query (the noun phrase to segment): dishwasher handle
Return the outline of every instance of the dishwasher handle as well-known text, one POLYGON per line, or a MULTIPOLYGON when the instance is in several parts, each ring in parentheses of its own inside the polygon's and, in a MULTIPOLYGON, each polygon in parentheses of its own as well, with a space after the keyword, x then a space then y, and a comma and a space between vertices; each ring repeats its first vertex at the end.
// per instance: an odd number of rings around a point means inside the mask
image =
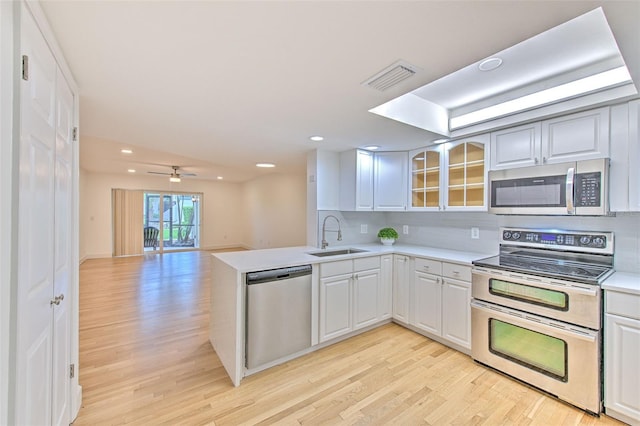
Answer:
POLYGON ((276 269, 252 272, 246 273, 246 284, 250 285, 276 281, 294 278, 312 274, 312 265, 300 265, 289 267, 276 269))

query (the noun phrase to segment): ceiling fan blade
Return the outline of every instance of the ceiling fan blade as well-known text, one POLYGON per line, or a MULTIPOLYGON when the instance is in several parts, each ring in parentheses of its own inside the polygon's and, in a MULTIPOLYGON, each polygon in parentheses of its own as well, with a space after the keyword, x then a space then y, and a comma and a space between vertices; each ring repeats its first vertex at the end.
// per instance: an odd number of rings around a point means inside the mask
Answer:
POLYGON ((159 172, 149 171, 146 173, 152 174, 165 175, 169 175, 169 176, 173 174, 171 173, 159 172))
POLYGON ((181 176, 198 176, 194 173, 180 173, 181 176))

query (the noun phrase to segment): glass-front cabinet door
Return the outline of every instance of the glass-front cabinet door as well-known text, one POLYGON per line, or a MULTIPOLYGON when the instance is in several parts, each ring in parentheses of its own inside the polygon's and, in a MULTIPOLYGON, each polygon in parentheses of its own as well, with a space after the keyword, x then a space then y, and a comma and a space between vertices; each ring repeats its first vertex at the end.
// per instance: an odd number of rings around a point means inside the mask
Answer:
POLYGON ((442 146, 438 146, 418 150, 410 151, 411 173, 411 180, 410 197, 411 201, 410 208, 416 210, 441 209, 442 203, 441 191, 442 183, 441 179, 442 175, 442 146))
POLYGON ((447 143, 445 147, 446 159, 445 176, 446 186, 446 195, 445 208, 452 210, 487 210, 486 198, 487 194, 487 169, 486 164, 488 157, 489 135, 483 135, 456 142, 447 143))

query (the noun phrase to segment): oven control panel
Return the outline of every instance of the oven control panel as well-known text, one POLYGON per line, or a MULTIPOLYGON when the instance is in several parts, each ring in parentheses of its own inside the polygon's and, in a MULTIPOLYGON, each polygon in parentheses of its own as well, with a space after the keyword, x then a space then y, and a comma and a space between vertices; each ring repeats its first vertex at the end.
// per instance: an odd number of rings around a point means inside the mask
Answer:
POLYGON ((613 234, 609 232, 592 232, 570 231, 546 230, 538 230, 514 228, 501 228, 501 243, 509 243, 534 247, 564 248, 569 249, 586 249, 591 252, 603 252, 613 251, 613 234))

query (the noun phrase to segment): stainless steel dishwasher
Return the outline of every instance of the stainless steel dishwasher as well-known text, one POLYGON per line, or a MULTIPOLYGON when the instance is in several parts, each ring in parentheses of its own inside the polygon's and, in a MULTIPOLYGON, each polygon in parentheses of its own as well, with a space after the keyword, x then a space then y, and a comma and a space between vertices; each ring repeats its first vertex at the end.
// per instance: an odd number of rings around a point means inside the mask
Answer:
POLYGON ((311 264, 291 267, 246 273, 247 293, 246 344, 246 367, 250 369, 254 368, 288 355, 293 354, 311 346, 311 264))

